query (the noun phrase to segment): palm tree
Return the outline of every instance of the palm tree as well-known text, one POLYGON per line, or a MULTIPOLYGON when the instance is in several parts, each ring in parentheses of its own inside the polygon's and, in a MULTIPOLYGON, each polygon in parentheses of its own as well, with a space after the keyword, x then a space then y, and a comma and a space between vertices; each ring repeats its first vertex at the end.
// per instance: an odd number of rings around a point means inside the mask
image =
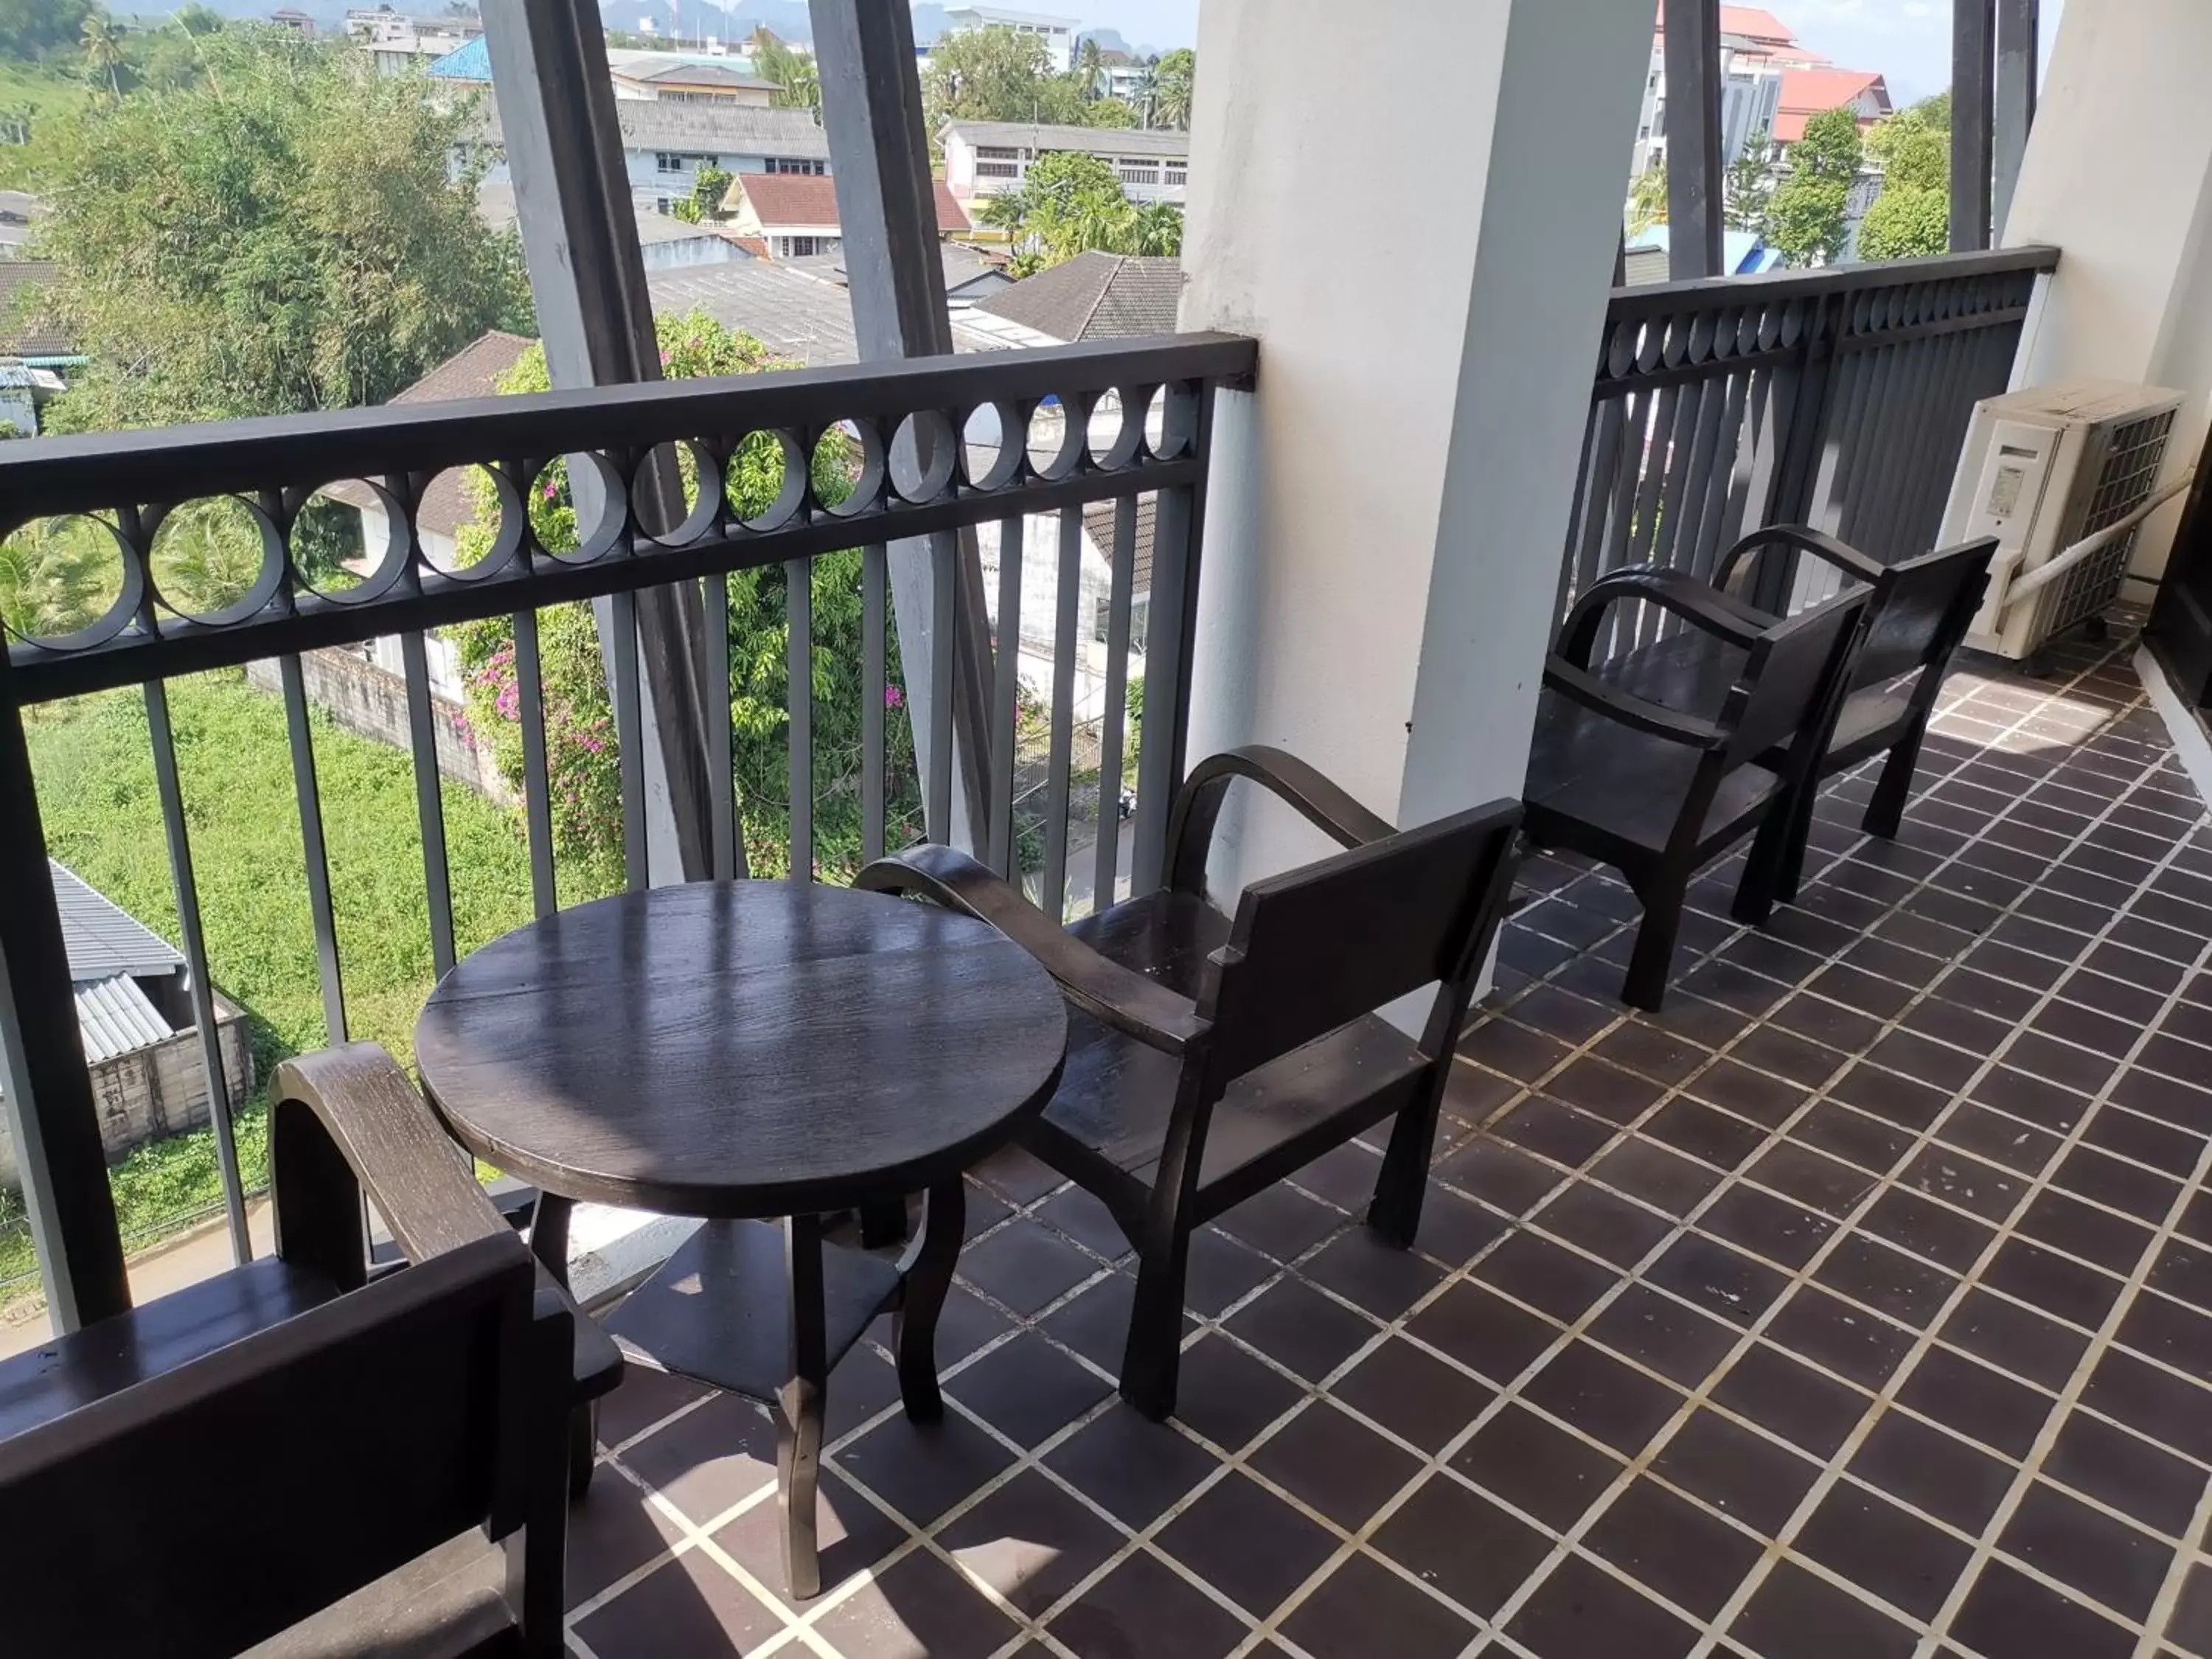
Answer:
POLYGON ((1133 88, 1133 100, 1139 110, 1141 126, 1149 131, 1155 124, 1155 110, 1159 93, 1158 70, 1159 60, 1156 56, 1142 65, 1133 88))
POLYGON ((83 24, 81 37, 86 57, 87 70, 95 77, 104 73, 112 95, 119 97, 120 36, 106 15, 96 11, 88 15, 83 24))
POLYGON ((1082 46, 1078 67, 1082 100, 1086 102, 1096 101, 1104 95, 1103 88, 1105 76, 1101 51, 1097 38, 1093 36, 1085 39, 1082 46))
POLYGON ((1188 131, 1194 99, 1195 52, 1186 48, 1167 53, 1159 62, 1154 73, 1157 91, 1156 125, 1164 129, 1188 131))
POLYGON ((1137 207, 1130 229, 1131 249, 1137 255, 1156 257, 1181 255, 1184 225, 1183 211, 1172 203, 1155 202, 1137 207))

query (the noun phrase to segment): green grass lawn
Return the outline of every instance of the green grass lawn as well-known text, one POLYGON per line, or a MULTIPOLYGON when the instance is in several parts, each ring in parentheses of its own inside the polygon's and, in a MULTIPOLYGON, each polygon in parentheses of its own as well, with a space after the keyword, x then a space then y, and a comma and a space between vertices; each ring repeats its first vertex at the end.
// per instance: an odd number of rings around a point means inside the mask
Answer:
MULTIPOLYGON (((277 1060, 327 1042, 283 704, 228 672, 171 681, 170 702, 211 979, 251 1015, 258 1075, 264 1082, 277 1060)), ((411 1028, 434 981, 411 763, 403 751, 338 729, 318 709, 313 726, 350 1036, 380 1042, 411 1066, 411 1028)), ((48 842, 54 856, 158 933, 181 943, 142 695, 131 690, 34 710, 27 727, 48 842)), ((464 955, 532 916, 526 850, 515 815, 447 780, 443 793, 458 946, 464 955)), ((201 1132, 140 1148, 112 1173, 120 1224, 134 1247, 222 1201, 211 1134, 201 1132)), ((258 1093, 240 1120, 241 1160, 250 1188, 265 1183, 265 1132, 258 1093)), ((21 1222, 0 1209, 0 1288, 32 1267, 21 1222)))
POLYGON ((0 110, 28 110, 35 124, 39 118, 68 112, 88 99, 92 90, 83 80, 43 65, 11 59, 0 59, 0 110))

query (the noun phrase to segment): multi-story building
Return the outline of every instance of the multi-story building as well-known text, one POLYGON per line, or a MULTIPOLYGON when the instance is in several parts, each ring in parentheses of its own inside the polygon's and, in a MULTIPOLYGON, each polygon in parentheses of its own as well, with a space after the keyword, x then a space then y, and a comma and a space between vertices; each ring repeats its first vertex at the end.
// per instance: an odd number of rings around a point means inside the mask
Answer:
POLYGON ((1042 38, 1053 72, 1065 74, 1073 64, 1074 38, 1080 19, 996 7, 971 5, 953 8, 946 13, 948 33, 957 34, 989 28, 1001 28, 1042 38))
POLYGON ((394 75, 425 69, 483 35, 482 21, 474 15, 413 16, 381 8, 349 9, 344 19, 345 35, 369 53, 379 74, 394 75))
MULTIPOLYGON (((638 210, 667 214, 677 202, 691 197, 700 169, 709 166, 733 174, 826 175, 830 169, 826 137, 809 111, 754 107, 725 100, 699 102, 617 98, 616 106, 628 179, 638 210)), ((487 162, 486 181, 504 182, 508 177, 497 106, 487 97, 468 146, 487 162)))
MULTIPOLYGON (((1801 46, 1788 27, 1770 13, 1759 8, 1723 5, 1721 11, 1722 130, 1724 162, 1734 163, 1761 132, 1778 141, 1782 112, 1788 103, 1784 82, 1792 73, 1825 69, 1826 59, 1801 46)), ((1664 13, 1655 32, 1632 164, 1632 177, 1665 164, 1667 141, 1667 88, 1664 59, 1664 13)))
POLYGON ((1018 186, 1031 163, 1048 151, 1071 151, 1097 156, 1114 167, 1127 193, 1135 201, 1184 203, 1187 194, 1189 137, 1184 132, 969 121, 949 124, 944 133, 945 178, 954 197, 963 201, 992 196, 1018 186))
POLYGON ((607 53, 613 87, 617 99, 640 101, 724 103, 761 108, 770 107, 778 83, 757 76, 749 59, 717 55, 612 48, 607 53))

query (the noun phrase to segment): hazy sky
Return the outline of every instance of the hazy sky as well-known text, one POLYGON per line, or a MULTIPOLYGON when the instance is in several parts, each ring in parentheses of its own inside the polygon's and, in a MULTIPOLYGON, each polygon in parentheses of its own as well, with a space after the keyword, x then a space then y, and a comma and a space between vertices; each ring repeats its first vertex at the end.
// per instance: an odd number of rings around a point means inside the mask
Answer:
MULTIPOLYGON (((1883 72, 1899 105, 1942 90, 1950 80, 1950 0, 1765 0, 1766 7, 1795 31, 1804 45, 1831 58, 1840 65, 1883 72)), ((1194 44, 1200 0, 1087 0, 1087 7, 1056 6, 1070 13, 1087 8, 1086 21, 1116 28, 1132 42, 1163 48, 1194 44)), ((2043 0, 2045 59, 2063 0, 2043 0)))

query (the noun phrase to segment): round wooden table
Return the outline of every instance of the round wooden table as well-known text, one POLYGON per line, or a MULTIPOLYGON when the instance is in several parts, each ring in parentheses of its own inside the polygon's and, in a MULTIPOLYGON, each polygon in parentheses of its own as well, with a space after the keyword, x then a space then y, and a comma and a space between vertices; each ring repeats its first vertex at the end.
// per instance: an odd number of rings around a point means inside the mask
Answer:
POLYGON ((577 1199, 709 1219, 705 1226, 605 1322, 628 1357, 775 1405, 787 1571, 794 1597, 817 1593, 814 1493, 828 1372, 880 1312, 896 1310, 898 1376, 908 1415, 922 1422, 941 1416, 933 1338, 964 1231, 962 1170, 1003 1143, 1056 1089, 1067 1040, 1064 1002, 1044 969, 987 924, 939 908, 826 885, 755 881, 681 885, 599 901, 520 928, 472 955, 441 981, 416 1025, 416 1055, 427 1095, 463 1146, 541 1189, 532 1245, 551 1272, 565 1274, 568 1208, 577 1199), (820 1217, 848 1209, 876 1209, 925 1193, 923 1224, 901 1261, 823 1243, 820 1217))

